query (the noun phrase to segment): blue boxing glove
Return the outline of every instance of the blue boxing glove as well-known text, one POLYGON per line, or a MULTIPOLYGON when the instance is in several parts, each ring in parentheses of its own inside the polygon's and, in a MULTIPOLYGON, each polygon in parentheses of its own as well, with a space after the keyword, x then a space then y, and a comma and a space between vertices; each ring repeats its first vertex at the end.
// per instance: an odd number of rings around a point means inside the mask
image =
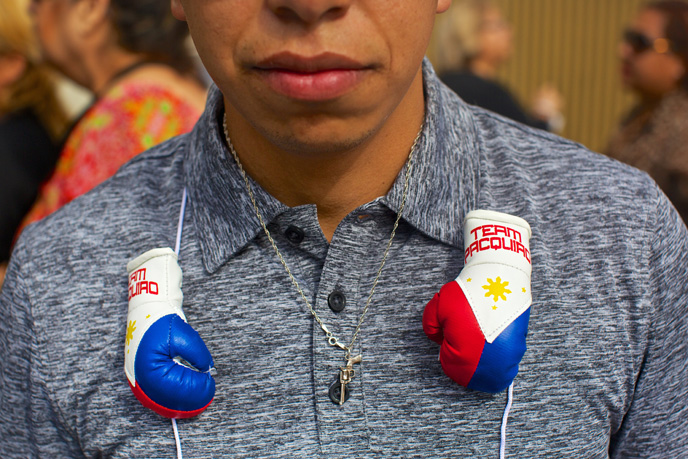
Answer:
POLYGON ((129 276, 129 306, 125 344, 125 372, 132 391, 139 401, 146 407, 165 417, 177 419, 196 416, 205 410, 214 399, 215 383, 211 373, 213 361, 209 351, 200 336, 187 322, 181 307, 183 296, 181 289, 182 275, 175 252, 168 248, 159 248, 148 251, 127 264, 129 276))

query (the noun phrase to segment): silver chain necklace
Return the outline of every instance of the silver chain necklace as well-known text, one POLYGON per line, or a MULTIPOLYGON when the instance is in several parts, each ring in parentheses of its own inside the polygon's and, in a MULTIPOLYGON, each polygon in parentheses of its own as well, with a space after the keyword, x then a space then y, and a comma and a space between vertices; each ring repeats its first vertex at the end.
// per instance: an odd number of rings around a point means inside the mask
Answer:
POLYGON ((348 347, 341 343, 327 327, 313 308, 299 284, 291 272, 269 231, 262 217, 255 200, 251 185, 230 139, 227 127, 227 117, 225 112, 223 119, 223 127, 225 140, 242 176, 256 215, 270 243, 293 284, 306 304, 311 314, 326 336, 330 346, 337 347, 345 351, 346 366, 340 367, 338 376, 330 386, 329 391, 330 399, 341 406, 350 397, 350 389, 346 386, 353 379, 355 372, 353 365, 362 361, 362 355, 351 356, 355 342, 358 336, 363 322, 367 313, 380 276, 387 259, 405 204, 408 192, 409 180, 412 170, 412 161, 415 149, 422 132, 422 125, 417 134, 412 145, 406 164, 406 170, 401 204, 380 265, 352 338, 348 347))

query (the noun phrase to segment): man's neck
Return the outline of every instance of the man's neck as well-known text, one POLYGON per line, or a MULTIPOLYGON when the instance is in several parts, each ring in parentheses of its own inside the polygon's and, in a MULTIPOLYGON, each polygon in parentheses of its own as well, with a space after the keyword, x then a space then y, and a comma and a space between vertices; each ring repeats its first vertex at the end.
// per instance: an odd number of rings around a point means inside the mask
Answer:
POLYGON ((330 241, 338 225, 347 215, 358 207, 388 193, 407 159, 424 118, 424 103, 421 73, 409 90, 409 97, 375 130, 362 142, 347 150, 304 154, 286 151, 269 142, 239 117, 232 117, 228 110, 229 133, 243 167, 249 175, 274 197, 290 207, 307 204, 316 204, 319 222, 326 239, 330 241))

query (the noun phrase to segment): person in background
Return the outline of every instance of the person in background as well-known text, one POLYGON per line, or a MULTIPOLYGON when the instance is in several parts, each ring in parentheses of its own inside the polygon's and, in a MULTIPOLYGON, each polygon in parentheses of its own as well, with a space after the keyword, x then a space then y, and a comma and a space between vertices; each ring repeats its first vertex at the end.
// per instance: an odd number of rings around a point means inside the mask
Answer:
POLYGON ((688 63, 688 2, 673 0, 661 0, 648 3, 642 8, 624 34, 619 50, 621 62, 621 77, 623 84, 635 94, 638 101, 626 116, 610 140, 605 153, 612 157, 648 172, 667 195, 681 215, 684 221, 688 222, 688 77, 686 70, 688 63))
POLYGON ((38 53, 25 2, 18 0, 3 0, 0 4, 0 287, 6 263, 9 259, 14 235, 22 219, 35 200, 40 185, 52 171, 59 154, 59 141, 67 127, 68 119, 56 96, 54 80, 45 68, 37 64, 38 53))
POLYGON ((32 0, 31 10, 45 60, 69 78, 91 90, 97 99, 75 125, 67 139, 54 173, 42 187, 38 200, 24 220, 23 226, 40 219, 107 179, 124 163, 139 153, 171 137, 190 131, 205 106, 206 89, 196 75, 194 62, 187 47, 188 29, 185 23, 174 19, 169 10, 169 0, 90 0, 86 1, 54 0, 46 1, 32 0))
POLYGON ((559 92, 550 84, 544 85, 536 92, 530 111, 525 110, 507 88, 497 81, 497 72, 501 65, 508 61, 513 52, 513 32, 498 6, 492 0, 455 0, 446 15, 439 17, 436 28, 437 45, 435 66, 442 81, 446 84, 468 103, 476 105, 530 126, 560 133, 564 125, 564 118, 562 114, 563 99, 559 92))

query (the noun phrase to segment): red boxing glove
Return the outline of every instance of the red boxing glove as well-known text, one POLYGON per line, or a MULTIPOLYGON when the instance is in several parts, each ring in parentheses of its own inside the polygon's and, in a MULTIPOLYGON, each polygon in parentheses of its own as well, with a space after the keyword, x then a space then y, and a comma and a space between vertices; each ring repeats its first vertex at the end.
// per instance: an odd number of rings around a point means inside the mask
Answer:
POLYGON ((440 360, 443 369, 450 378, 463 386, 473 389, 493 393, 502 391, 510 385, 518 372, 518 365, 526 349, 526 336, 532 299, 530 288, 531 264, 529 242, 531 231, 527 222, 520 218, 497 212, 479 210, 468 213, 464 224, 465 260, 464 268, 455 280, 443 286, 440 291, 426 306, 423 316, 423 329, 429 338, 441 345, 440 360))

